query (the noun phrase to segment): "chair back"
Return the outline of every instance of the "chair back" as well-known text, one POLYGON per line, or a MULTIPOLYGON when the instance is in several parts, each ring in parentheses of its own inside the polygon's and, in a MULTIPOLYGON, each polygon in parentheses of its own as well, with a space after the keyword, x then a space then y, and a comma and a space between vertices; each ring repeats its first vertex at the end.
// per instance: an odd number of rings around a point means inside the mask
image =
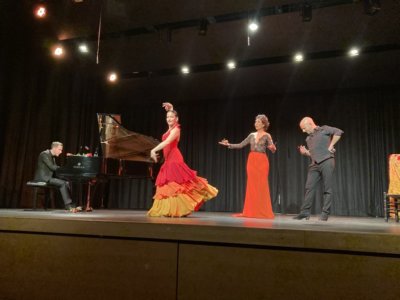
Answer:
POLYGON ((391 154, 389 157, 389 183, 388 194, 400 194, 400 154, 391 154))

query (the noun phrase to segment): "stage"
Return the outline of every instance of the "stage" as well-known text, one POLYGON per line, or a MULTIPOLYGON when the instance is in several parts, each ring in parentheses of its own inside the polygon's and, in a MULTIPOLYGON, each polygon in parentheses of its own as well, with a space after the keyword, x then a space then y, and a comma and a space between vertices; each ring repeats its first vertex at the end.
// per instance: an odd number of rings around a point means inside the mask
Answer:
POLYGON ((0 289, 4 294, 0 299, 49 299, 55 297, 65 299, 72 297, 79 299, 206 299, 300 299, 304 298, 347 299, 398 299, 392 290, 400 277, 400 224, 391 220, 387 223, 381 218, 359 218, 331 216, 327 222, 319 221, 317 216, 312 216, 310 220, 293 220, 291 215, 277 215, 274 220, 253 219, 232 217, 231 213, 198 212, 186 218, 148 218, 145 211, 119 210, 98 210, 73 214, 62 210, 37 211, 10 209, 1 209, 0 214, 0 248, 1 262, 0 289))

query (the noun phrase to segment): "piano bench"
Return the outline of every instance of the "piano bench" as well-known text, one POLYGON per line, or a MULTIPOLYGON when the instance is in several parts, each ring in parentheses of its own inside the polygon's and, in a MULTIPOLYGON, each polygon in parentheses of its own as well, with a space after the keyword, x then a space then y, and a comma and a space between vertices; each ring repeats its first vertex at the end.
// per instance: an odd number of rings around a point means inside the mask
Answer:
POLYGON ((43 182, 29 181, 25 184, 29 187, 31 187, 34 189, 33 192, 33 196, 32 201, 33 205, 32 209, 36 211, 37 202, 37 198, 38 194, 40 191, 44 192, 45 199, 44 206, 45 211, 48 207, 50 203, 51 197, 50 198, 50 193, 52 189, 56 189, 59 187, 43 182))

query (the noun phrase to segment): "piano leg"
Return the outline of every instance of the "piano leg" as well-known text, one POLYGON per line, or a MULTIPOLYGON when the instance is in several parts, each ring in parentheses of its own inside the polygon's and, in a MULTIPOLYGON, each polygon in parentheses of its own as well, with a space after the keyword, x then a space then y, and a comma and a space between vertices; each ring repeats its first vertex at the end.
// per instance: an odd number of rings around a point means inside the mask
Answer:
POLYGON ((88 189, 86 201, 86 206, 85 210, 86 212, 90 212, 94 210, 92 209, 91 204, 91 187, 94 183, 95 185, 95 181, 89 181, 88 184, 88 189))

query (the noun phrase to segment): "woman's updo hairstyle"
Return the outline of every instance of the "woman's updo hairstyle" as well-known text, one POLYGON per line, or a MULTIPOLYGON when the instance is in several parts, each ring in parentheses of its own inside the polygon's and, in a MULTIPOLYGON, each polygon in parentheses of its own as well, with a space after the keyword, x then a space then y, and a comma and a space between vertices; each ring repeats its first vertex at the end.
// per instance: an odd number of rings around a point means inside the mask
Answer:
POLYGON ((270 124, 266 115, 262 114, 258 114, 260 115, 257 115, 255 119, 257 120, 258 119, 263 123, 265 131, 266 130, 267 130, 270 124))
POLYGON ((171 112, 177 117, 179 117, 178 112, 176 110, 172 109, 170 110, 168 110, 167 113, 170 112, 171 112))

